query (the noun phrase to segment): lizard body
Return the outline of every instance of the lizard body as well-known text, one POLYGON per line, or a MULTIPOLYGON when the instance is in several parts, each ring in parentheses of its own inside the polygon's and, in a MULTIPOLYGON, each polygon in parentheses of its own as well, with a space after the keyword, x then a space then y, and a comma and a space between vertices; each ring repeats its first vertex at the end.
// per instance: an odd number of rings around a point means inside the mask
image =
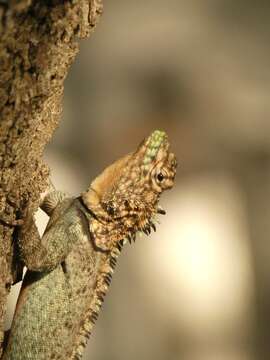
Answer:
POLYGON ((87 191, 78 198, 65 197, 63 193, 56 191, 47 195, 41 207, 51 217, 41 240, 33 220, 27 216, 19 240, 21 255, 28 269, 25 276, 17 304, 8 342, 2 360, 46 360, 53 359, 64 360, 80 359, 105 295, 108 289, 116 262, 122 248, 124 239, 135 240, 136 232, 143 231, 148 234, 155 226, 153 220, 154 214, 164 212, 157 204, 162 191, 172 187, 177 165, 175 157, 169 150, 169 145, 166 134, 160 131, 154 131, 147 139, 143 141, 135 152, 126 156, 104 170, 102 174, 93 181, 87 191))

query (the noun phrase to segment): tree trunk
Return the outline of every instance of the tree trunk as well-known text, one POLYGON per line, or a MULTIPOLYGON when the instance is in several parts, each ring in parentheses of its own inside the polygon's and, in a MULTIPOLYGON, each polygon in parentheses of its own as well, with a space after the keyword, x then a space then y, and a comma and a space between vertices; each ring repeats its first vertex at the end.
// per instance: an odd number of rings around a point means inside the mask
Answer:
POLYGON ((1 178, 0 187, 0 348, 3 341, 3 326, 6 300, 11 285, 19 277, 21 265, 17 257, 16 244, 17 227, 13 226, 14 220, 21 218, 23 209, 30 206, 32 213, 37 209, 40 195, 46 188, 49 170, 43 162, 42 157, 45 145, 50 139, 59 121, 62 109, 63 83, 69 68, 78 50, 78 39, 89 35, 94 28, 102 11, 101 0, 12 0, 8 1, 0 0, 0 112, 1 116, 0 129, 0 174, 1 178))

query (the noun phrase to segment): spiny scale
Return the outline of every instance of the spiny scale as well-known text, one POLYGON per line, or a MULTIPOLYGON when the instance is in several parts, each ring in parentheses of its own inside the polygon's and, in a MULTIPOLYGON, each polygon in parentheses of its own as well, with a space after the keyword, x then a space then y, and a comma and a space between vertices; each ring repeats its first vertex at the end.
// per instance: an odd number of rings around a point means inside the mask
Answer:
POLYGON ((108 270, 104 270, 103 276, 100 276, 98 281, 97 281, 94 299, 93 298, 93 303, 90 307, 87 314, 86 314, 84 323, 79 335, 80 341, 75 351, 71 357, 72 360, 81 359, 83 351, 86 345, 87 341, 91 334, 92 329, 98 317, 100 309, 104 300, 105 296, 107 292, 112 279, 112 274, 117 261, 118 256, 119 256, 123 246, 119 243, 112 249, 109 258, 106 259, 103 267, 108 270))
POLYGON ((130 244, 132 243, 132 239, 130 234, 126 236, 128 237, 127 238, 130 244))
POLYGON ((158 214, 165 215, 166 213, 166 211, 160 206, 158 206, 157 211, 158 214))
MULTIPOLYGON (((117 262, 117 259, 121 252, 123 247, 123 240, 120 240, 112 250, 109 258, 107 262, 109 266, 107 270, 100 279, 101 283, 96 285, 102 288, 106 287, 106 291, 100 289, 100 290, 96 291, 96 298, 93 307, 90 308, 90 310, 85 319, 83 330, 80 335, 81 336, 81 340, 76 352, 73 356, 76 356, 70 359, 81 359, 84 347, 85 347, 88 339, 90 337, 93 326, 96 323, 99 313, 101 307, 111 282, 114 269, 117 262)), ((137 234, 133 233, 128 236, 129 241, 133 240, 135 243, 136 235, 137 234)), ((145 229, 147 229, 147 235, 151 232, 149 224, 145 229)))
POLYGON ((156 228, 155 224, 151 221, 150 220, 150 224, 151 228, 155 231, 153 232, 156 232, 156 228))

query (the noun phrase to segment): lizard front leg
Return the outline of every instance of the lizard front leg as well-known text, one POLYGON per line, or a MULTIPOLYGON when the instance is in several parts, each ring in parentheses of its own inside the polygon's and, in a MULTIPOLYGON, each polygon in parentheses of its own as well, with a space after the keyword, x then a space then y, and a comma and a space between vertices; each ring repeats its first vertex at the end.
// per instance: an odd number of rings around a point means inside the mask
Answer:
POLYGON ((71 200, 67 198, 65 193, 58 191, 54 191, 46 195, 40 207, 43 210, 51 217, 45 232, 42 238, 40 236, 36 225, 33 216, 29 214, 29 207, 24 218, 24 224, 20 230, 18 243, 20 250, 20 254, 24 263, 29 270, 38 271, 42 271, 49 270, 55 267, 63 260, 66 255, 65 247, 59 244, 64 237, 65 236, 61 236, 61 226, 54 227, 49 224, 56 221, 59 217, 67 206, 68 207, 71 200), (61 203, 66 203, 58 212, 57 209, 61 203))
POLYGON ((71 333, 73 326, 72 312, 73 308, 71 302, 73 293, 66 270, 65 262, 72 248, 82 233, 81 219, 78 215, 78 209, 74 203, 74 199, 61 196, 59 201, 55 201, 56 194, 49 194, 42 205, 51 216, 44 234, 41 239, 34 222, 31 218, 26 218, 26 225, 23 229, 22 235, 19 239, 22 257, 28 270, 24 278, 17 304, 11 330, 2 360, 34 360, 63 359, 61 353, 67 348, 71 346, 71 333), (63 348, 64 338, 66 342, 63 348))

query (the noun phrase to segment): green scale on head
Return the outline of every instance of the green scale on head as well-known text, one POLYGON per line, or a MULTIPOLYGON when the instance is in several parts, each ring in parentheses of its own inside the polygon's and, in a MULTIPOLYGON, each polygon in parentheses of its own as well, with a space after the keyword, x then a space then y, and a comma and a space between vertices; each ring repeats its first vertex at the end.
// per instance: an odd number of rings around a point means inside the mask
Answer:
POLYGON ((145 145, 146 148, 144 157, 142 163, 143 161, 143 171, 146 172, 149 170, 151 162, 155 159, 160 147, 164 141, 167 137, 166 133, 164 131, 156 130, 149 136, 149 137, 146 142, 145 145))

